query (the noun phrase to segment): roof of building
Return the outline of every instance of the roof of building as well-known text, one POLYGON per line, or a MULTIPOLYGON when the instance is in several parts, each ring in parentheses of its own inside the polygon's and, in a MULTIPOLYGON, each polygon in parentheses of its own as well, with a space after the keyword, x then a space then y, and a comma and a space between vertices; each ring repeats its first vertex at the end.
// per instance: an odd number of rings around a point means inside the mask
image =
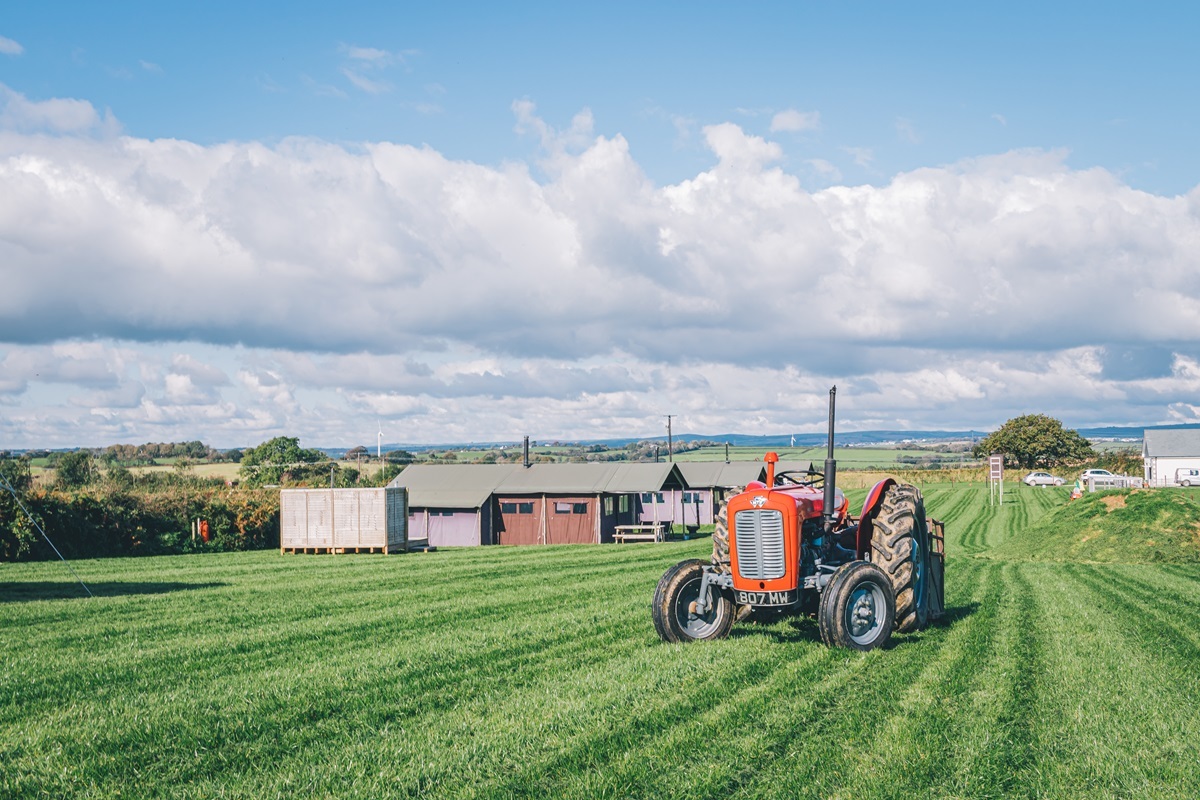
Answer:
POLYGON ((1178 429, 1149 429, 1144 431, 1143 455, 1147 457, 1200 457, 1200 429, 1190 428, 1178 429))
POLYGON ((410 465, 388 484, 409 488, 409 506, 427 508, 479 508, 491 495, 576 494, 629 493, 687 488, 676 463, 542 463, 524 467, 518 464, 494 465, 464 464, 442 465, 410 465))
POLYGON ((408 466, 387 485, 405 487, 409 492, 409 505, 426 508, 480 508, 495 491, 497 487, 513 469, 520 469, 518 465, 493 465, 485 464, 439 465, 414 464, 408 466))
POLYGON ((678 462, 677 465, 689 488, 740 488, 752 481, 765 479, 765 464, 761 462, 678 462))
POLYGON ((565 493, 595 494, 600 493, 624 493, 650 491, 685 487, 682 476, 672 463, 540 463, 527 468, 517 467, 497 488, 497 493, 508 494, 565 493))

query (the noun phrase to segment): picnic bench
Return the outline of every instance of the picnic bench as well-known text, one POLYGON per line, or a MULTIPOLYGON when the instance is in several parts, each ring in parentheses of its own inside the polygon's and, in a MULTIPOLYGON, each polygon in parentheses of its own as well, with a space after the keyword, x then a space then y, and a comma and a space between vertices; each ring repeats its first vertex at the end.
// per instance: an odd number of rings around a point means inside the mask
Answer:
POLYGON ((666 540, 666 534, 669 529, 669 523, 651 523, 619 525, 615 527, 613 535, 614 542, 623 543, 630 541, 647 541, 662 542, 666 540))

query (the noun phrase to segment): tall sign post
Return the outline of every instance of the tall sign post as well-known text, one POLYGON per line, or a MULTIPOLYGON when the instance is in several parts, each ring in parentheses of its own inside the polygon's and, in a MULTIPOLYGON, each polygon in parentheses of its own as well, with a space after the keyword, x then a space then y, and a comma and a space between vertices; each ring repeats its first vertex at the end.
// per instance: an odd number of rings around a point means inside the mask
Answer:
POLYGON ((989 456, 988 465, 989 497, 989 505, 993 505, 998 500, 1001 505, 1003 502, 1003 462, 1004 458, 1002 454, 993 454, 989 456))

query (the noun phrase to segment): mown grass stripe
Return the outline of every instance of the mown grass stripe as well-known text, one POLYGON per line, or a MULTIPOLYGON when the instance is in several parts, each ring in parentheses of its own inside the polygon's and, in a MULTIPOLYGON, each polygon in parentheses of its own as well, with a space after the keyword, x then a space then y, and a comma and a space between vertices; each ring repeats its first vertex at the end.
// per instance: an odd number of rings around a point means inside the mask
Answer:
POLYGON ((1047 668, 1035 741, 1043 756, 1033 777, 1044 796, 1193 798, 1200 795, 1200 719, 1195 702, 1179 695, 1178 673, 1138 631, 1137 617, 1119 611, 1113 594, 1096 575, 1097 568, 1085 566, 1065 569, 1056 565, 1028 564, 1024 570, 1035 578, 1051 624, 1046 626, 1047 668))

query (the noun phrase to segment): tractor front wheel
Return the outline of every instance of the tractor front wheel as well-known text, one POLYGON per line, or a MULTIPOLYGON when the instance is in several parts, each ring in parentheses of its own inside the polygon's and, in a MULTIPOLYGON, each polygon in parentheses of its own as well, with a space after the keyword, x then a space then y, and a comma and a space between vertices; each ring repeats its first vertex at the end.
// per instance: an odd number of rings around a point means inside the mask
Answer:
POLYGON ((714 586, 710 587, 710 606, 705 613, 697 613, 697 604, 706 563, 698 559, 690 559, 679 563, 667 570, 656 587, 652 605, 652 615, 656 631, 663 640, 669 642, 685 642, 725 638, 730 632, 734 619, 734 605, 726 593, 714 586))
POLYGON ((822 640, 827 646, 866 651, 885 645, 890 638, 894 622, 895 598, 889 578, 878 566, 865 561, 854 561, 843 565, 834 574, 821 595, 818 616, 818 625, 822 640))
POLYGON ((889 576, 895 597, 895 617, 897 631, 910 632, 926 627, 931 616, 932 584, 932 569, 930 563, 931 539, 922 498, 915 486, 896 483, 888 488, 875 521, 871 544, 873 563, 877 565, 889 576))

